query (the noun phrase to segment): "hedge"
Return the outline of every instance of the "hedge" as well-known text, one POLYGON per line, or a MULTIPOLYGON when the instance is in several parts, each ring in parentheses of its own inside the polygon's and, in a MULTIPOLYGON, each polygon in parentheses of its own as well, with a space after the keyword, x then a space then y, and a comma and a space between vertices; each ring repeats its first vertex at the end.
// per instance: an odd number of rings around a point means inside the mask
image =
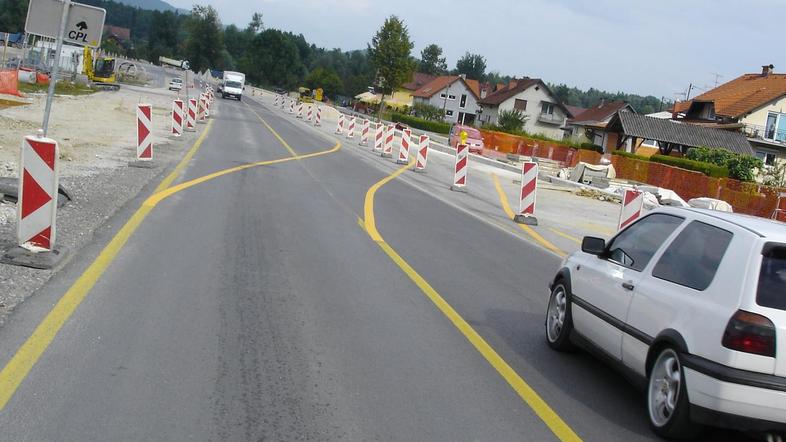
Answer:
POLYGON ((629 158, 641 161, 650 161, 650 157, 643 156, 618 150, 614 150, 616 151, 612 151, 612 155, 615 155, 627 158, 629 158))
POLYGON ((412 116, 395 113, 391 113, 391 120, 394 122, 399 122, 407 125, 411 127, 432 132, 443 134, 449 134, 451 125, 448 123, 437 121, 432 121, 419 118, 412 116))
POLYGON ((699 172, 714 178, 724 178, 729 176, 729 170, 728 168, 709 163, 692 160, 681 157, 675 157, 663 155, 653 155, 650 159, 650 161, 699 172))

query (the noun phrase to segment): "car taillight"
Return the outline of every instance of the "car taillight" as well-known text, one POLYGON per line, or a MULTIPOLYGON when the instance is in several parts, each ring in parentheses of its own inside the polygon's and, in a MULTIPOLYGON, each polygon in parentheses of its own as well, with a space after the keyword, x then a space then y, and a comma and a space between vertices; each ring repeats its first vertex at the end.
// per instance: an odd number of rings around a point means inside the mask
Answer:
POLYGON ((775 357, 776 351, 776 334, 774 325, 769 319, 761 315, 749 312, 738 310, 729 321, 723 336, 722 345, 727 348, 738 351, 771 357, 775 357))

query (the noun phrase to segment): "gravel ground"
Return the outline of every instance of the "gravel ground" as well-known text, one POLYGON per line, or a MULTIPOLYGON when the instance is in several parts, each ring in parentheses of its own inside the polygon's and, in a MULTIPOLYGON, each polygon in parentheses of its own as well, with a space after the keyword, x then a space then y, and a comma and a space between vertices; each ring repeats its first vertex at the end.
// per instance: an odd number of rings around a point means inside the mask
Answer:
MULTIPOLYGON (((71 257, 92 240, 93 232, 106 223, 116 211, 133 198, 152 180, 163 175, 167 168, 176 163, 193 143, 199 133, 187 133, 179 139, 168 138, 167 104, 172 98, 166 91, 153 89, 144 90, 140 88, 111 96, 110 103, 101 103, 109 112, 101 117, 100 131, 95 130, 95 124, 74 125, 61 129, 58 139, 65 147, 61 152, 61 183, 75 198, 57 212, 57 243, 71 250, 71 257), (129 140, 114 141, 112 135, 133 126, 133 119, 125 121, 129 115, 133 116, 135 101, 129 97, 143 95, 154 104, 155 169, 129 168, 127 162, 135 157, 135 148, 129 140)), ((0 264, 0 325, 2 325, 14 308, 31 296, 50 279, 52 272, 0 264)), ((0 203, 0 254, 16 245, 16 204, 0 203)), ((0 127, 26 132, 37 126, 28 120, 36 118, 37 110, 35 104, 25 111, 21 108, 7 109, 0 116, 0 127)), ((19 176, 13 158, 19 152, 10 153, 6 142, 0 148, 0 176, 19 176)), ((89 106, 100 102, 97 95, 80 98, 69 98, 62 100, 74 107, 81 105, 89 106)), ((10 139, 7 131, 1 138, 10 139)), ((199 130, 205 130, 201 124, 199 130)))

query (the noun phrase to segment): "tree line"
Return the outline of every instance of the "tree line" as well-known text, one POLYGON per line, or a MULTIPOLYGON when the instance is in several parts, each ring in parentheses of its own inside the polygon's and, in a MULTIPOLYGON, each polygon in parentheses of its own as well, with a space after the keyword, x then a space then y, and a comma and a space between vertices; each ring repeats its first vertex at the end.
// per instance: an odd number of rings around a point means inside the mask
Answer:
MULTIPOLYGON (((157 61, 159 56, 187 59, 191 62, 192 69, 202 71, 206 69, 235 70, 246 73, 248 82, 260 85, 293 89, 303 85, 310 88, 322 87, 328 97, 353 96, 372 87, 388 94, 410 80, 414 71, 437 75, 465 75, 469 78, 492 84, 505 84, 513 78, 495 71, 488 72, 485 56, 468 52, 458 59, 454 68, 449 69, 441 47, 433 43, 426 46, 417 57, 412 54, 413 44, 402 20, 394 16, 388 17, 365 49, 348 51, 322 48, 308 42, 303 35, 265 27, 261 13, 254 13, 245 29, 234 25, 224 26, 213 6, 196 6, 187 14, 170 11, 145 10, 110 0, 82 0, 80 2, 107 9, 107 24, 131 29, 131 42, 119 42, 105 35, 103 49, 129 57, 157 61)), ((587 91, 561 84, 549 86, 562 103, 589 108, 603 100, 626 100, 640 112, 647 113, 658 111, 662 101, 655 97, 602 91, 592 88, 587 91)), ((23 32, 28 0, 0 0, 0 32, 23 32)))

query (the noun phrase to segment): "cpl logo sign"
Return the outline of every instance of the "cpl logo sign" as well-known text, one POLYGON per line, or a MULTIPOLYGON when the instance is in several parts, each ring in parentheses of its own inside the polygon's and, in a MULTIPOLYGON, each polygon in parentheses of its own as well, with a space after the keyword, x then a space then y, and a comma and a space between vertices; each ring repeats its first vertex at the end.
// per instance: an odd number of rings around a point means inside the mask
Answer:
POLYGON ((81 21, 75 25, 75 29, 69 31, 67 36, 70 40, 82 42, 87 43, 86 39, 88 35, 86 31, 88 27, 85 21, 81 21))

